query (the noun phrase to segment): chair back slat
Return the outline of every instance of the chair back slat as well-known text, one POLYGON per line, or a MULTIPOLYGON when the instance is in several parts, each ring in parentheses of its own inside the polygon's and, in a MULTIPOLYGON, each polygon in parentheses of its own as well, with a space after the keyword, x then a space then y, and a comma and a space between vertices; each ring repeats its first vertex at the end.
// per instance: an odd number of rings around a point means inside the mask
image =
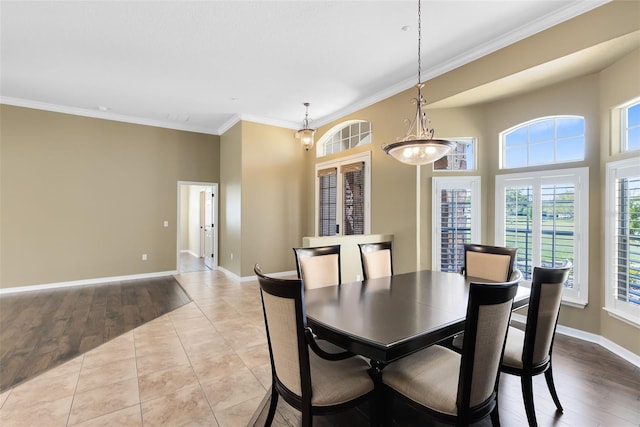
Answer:
POLYGON ((299 248, 293 248, 295 255, 298 278, 302 280, 305 289, 312 289, 316 288, 336 285, 341 283, 341 274, 340 245, 330 245, 330 246, 299 248))
POLYGON ((259 283, 266 330, 274 383, 285 387, 290 393, 303 398, 311 394, 309 352, 305 336, 306 317, 304 307, 303 287, 301 280, 277 279, 264 275, 257 264, 254 268, 259 283))
POLYGON ((383 242, 359 243, 360 256, 363 275, 364 280, 383 277, 388 277, 393 275, 392 248, 392 241, 385 241, 383 242))
POLYGON ((512 309, 513 299, 516 295, 518 283, 522 276, 518 275, 516 279, 508 282, 487 284, 483 283, 471 283, 470 288, 462 351, 457 401, 459 413, 468 413, 470 408, 477 407, 491 401, 497 391, 497 380, 512 309))
POLYGON ((525 340, 523 350, 523 366, 535 366, 546 362, 550 355, 561 303, 563 289, 571 268, 570 264, 562 268, 547 268, 535 267, 533 273, 529 308, 525 330, 525 340))
POLYGON ((464 270, 466 276, 499 282, 508 282, 514 269, 517 248, 512 248, 474 244, 464 244, 465 253, 464 270))
POLYGON ((325 255, 310 257, 305 257, 300 259, 302 278, 305 289, 312 289, 340 284, 338 265, 338 255, 334 254, 325 255))
POLYGON ((479 252, 468 252, 467 257, 466 272, 467 276, 493 281, 502 282, 506 281, 508 278, 510 262, 510 257, 507 255, 483 253, 479 252))
POLYGON ((364 266, 363 273, 365 280, 369 279, 392 276, 391 259, 391 252, 388 248, 383 250, 363 253, 364 261, 364 266))
POLYGON ((501 362, 502 349, 512 308, 512 300, 499 304, 480 306, 478 314, 478 328, 475 345, 475 353, 469 406, 473 407, 482 403, 491 397, 495 387, 496 376, 501 362))
POLYGON ((280 297, 263 292, 262 296, 263 300, 267 328, 269 332, 270 350, 272 354, 275 372, 278 379, 291 391, 297 395, 302 396, 299 355, 298 350, 300 345, 298 332, 296 326, 295 302, 290 298, 280 297))

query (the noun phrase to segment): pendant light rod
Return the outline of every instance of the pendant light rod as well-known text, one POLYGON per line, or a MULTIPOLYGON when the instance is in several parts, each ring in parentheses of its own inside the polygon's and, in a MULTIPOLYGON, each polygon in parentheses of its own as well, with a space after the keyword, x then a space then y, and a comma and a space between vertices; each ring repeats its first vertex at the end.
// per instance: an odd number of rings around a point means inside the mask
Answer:
POLYGON ((450 141, 434 139, 434 129, 430 127, 430 121, 422 109, 426 106, 426 102, 422 95, 422 88, 424 85, 421 81, 421 1, 418 0, 418 67, 417 73, 418 81, 416 86, 418 90, 418 97, 412 100, 416 105, 416 116, 414 121, 410 122, 406 135, 402 139, 398 138, 396 142, 385 144, 382 148, 387 154, 404 163, 414 165, 422 165, 434 162, 448 153, 455 147, 455 143, 450 141))

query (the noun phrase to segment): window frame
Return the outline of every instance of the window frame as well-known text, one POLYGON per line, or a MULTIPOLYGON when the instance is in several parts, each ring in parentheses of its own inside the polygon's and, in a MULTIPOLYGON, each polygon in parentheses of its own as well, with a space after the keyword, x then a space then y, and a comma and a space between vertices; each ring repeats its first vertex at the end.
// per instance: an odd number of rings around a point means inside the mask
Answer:
MULTIPOLYGON (((589 167, 558 169, 533 172, 502 174, 495 177, 495 245, 505 245, 506 239, 505 231, 506 217, 506 187, 532 185, 533 189, 532 242, 532 266, 541 265, 542 207, 541 189, 543 185, 564 184, 571 184, 575 185, 574 200, 574 252, 573 271, 574 289, 564 288, 562 300, 563 304, 583 309, 588 304, 589 290, 589 256, 589 167)), ((530 279, 522 282, 530 286, 530 279)))
MULTIPOLYGON (((471 146, 473 151, 473 161, 471 169, 448 169, 436 168, 437 161, 432 164, 433 172, 441 172, 448 173, 455 172, 459 173, 470 172, 477 172, 477 166, 478 162, 477 157, 478 157, 477 148, 477 138, 473 137, 459 137, 455 138, 443 138, 456 143, 457 144, 462 144, 471 146)), ((448 154, 443 157, 449 159, 455 156, 455 152, 454 154, 448 154)))
POLYGON ((339 227, 340 232, 336 235, 342 236, 344 231, 343 217, 342 213, 343 205, 343 175, 340 167, 358 162, 364 163, 364 183, 365 187, 364 192, 364 234, 370 234, 371 224, 371 151, 367 151, 360 153, 346 156, 333 160, 315 164, 314 183, 315 190, 314 235, 319 237, 320 201, 320 188, 318 175, 318 171, 334 167, 337 168, 336 223, 339 227))
POLYGON ((441 271, 441 220, 441 199, 440 194, 442 190, 453 190, 462 189, 471 191, 471 229, 471 241, 468 243, 481 242, 481 176, 461 176, 451 177, 441 176, 432 178, 432 270, 441 271))
MULTIPOLYGON (((638 98, 620 107, 621 131, 621 152, 626 153, 631 153, 636 152, 640 150, 640 146, 636 148, 629 149, 628 142, 629 132, 631 128, 629 127, 628 118, 629 109, 640 106, 640 98, 638 98)), ((637 129, 640 125, 635 125, 632 129, 637 129)))
MULTIPOLYGON (((352 149, 358 147, 371 144, 373 136, 372 123, 366 120, 354 119, 356 120, 350 120, 339 123, 331 128, 320 138, 316 144, 316 158, 326 157, 327 156, 344 152, 352 149), (348 148, 330 153, 325 152, 327 143, 331 141, 336 133, 340 132, 344 129, 349 128, 355 124, 359 124, 360 129, 362 123, 366 123, 369 128, 367 136, 360 139, 357 144, 352 147, 350 143, 348 148)), ((349 134, 349 139, 353 138, 353 135, 349 134)), ((358 135, 364 135, 361 131, 358 135)), ((345 140, 345 138, 341 138, 341 142, 345 140)))
MULTIPOLYGON (((499 153, 499 170, 509 170, 525 168, 537 167, 548 164, 559 165, 576 162, 584 161, 586 157, 587 144, 586 137, 586 120, 584 116, 572 115, 555 115, 551 116, 539 117, 516 125, 499 133, 500 148, 499 153), (506 140, 508 135, 521 128, 528 128, 536 123, 545 121, 554 119, 554 136, 553 140, 554 152, 554 160, 542 163, 537 163, 531 164, 529 160, 531 152, 532 142, 528 140, 526 144, 527 152, 527 163, 523 165, 513 166, 507 166, 507 151, 506 140), (561 119, 570 119, 582 119, 584 126, 584 132, 582 135, 584 139, 584 150, 580 159, 574 159, 563 161, 559 161, 555 160, 558 149, 557 126, 556 120, 561 119)), ((539 141, 535 141, 533 145, 539 144, 539 141)))
POLYGON ((617 254, 615 242, 617 217, 616 204, 616 179, 640 175, 637 168, 639 157, 625 159, 606 163, 605 194, 606 199, 604 224, 605 228, 605 305, 604 310, 611 316, 637 327, 640 327, 640 306, 616 299, 617 278, 616 280, 617 254))

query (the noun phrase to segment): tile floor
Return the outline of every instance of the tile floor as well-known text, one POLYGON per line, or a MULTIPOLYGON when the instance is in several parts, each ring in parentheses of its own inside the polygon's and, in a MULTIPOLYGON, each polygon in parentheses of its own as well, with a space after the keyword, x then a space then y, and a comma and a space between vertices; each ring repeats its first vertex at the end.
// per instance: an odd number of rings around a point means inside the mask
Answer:
POLYGON ((270 383, 270 367, 257 281, 239 282, 228 279, 220 271, 202 271, 182 274, 175 276, 194 301, 139 327, 27 382, 0 394, 0 423, 3 427, 16 426, 145 426, 166 425, 246 426, 265 395, 270 383))

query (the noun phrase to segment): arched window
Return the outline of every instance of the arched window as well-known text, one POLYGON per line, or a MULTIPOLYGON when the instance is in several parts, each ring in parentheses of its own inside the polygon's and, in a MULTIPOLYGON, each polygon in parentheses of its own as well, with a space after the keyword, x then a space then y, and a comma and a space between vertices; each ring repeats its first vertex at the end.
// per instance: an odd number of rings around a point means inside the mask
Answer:
POLYGON ((584 117, 576 116, 554 116, 536 119, 509 129, 500 134, 501 146, 501 168, 506 169, 549 164, 554 164, 585 160, 585 122, 584 117))
POLYGON ((317 143, 317 151, 316 156, 320 157, 348 150, 349 149, 371 143, 371 122, 360 120, 351 120, 339 124, 330 129, 317 143))
POLYGON ((640 100, 633 103, 624 107, 623 106, 622 123, 622 151, 631 151, 640 149, 640 100))

